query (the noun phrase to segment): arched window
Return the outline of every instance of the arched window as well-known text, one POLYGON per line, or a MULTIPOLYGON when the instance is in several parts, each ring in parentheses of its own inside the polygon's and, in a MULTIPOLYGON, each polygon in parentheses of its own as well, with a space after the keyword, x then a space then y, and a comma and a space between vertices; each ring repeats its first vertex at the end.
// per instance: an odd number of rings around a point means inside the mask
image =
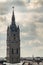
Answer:
POLYGON ((16 52, 18 55, 18 48, 16 52))
POLYGON ((15 33, 14 35, 14 41, 15 39, 15 33))
POLYGON ((12 54, 14 54, 14 51, 12 47, 12 54))
POLYGON ((15 37, 15 34, 14 35, 15 37))

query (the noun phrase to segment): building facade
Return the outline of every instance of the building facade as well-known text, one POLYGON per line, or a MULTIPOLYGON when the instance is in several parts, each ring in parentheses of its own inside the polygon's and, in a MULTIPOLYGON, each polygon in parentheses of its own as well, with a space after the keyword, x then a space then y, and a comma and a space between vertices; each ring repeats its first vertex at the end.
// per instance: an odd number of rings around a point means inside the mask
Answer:
POLYGON ((12 20, 11 24, 12 25, 8 26, 7 31, 7 62, 12 63, 19 63, 20 61, 20 31, 19 26, 16 26, 14 13, 14 9, 13 7, 12 20))

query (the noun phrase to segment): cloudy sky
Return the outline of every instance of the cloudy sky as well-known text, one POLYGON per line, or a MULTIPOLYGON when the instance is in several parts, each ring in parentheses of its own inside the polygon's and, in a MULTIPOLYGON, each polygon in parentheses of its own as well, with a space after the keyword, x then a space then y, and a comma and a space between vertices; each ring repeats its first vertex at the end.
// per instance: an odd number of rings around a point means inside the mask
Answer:
POLYGON ((9 24, 10 26, 11 22, 12 10, 12 6, 14 6, 15 7, 14 12, 15 12, 16 24, 19 25, 20 29, 20 40, 21 40, 20 44, 21 48, 21 52, 19 53, 21 53, 21 57, 26 57, 34 55, 35 56, 43 56, 43 0, 2 0, 4 1, 0 0, 0 57, 5 57, 6 55, 6 46, 7 32, 7 28, 9 24))

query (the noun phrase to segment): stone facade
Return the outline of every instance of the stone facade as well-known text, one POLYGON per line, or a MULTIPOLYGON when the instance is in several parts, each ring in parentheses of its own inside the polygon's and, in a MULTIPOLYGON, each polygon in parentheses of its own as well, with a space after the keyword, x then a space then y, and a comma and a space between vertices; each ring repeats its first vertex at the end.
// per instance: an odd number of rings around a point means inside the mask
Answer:
POLYGON ((15 21, 14 10, 13 8, 12 20, 11 24, 7 29, 7 62, 12 63, 19 63, 20 61, 20 32, 19 25, 17 28, 15 21))

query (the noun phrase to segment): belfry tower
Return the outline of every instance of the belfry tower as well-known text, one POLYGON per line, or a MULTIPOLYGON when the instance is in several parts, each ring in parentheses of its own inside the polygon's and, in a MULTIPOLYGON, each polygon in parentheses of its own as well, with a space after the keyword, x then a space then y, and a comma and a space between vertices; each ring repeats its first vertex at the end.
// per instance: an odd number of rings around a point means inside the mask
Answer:
POLYGON ((11 24, 12 25, 8 26, 7 31, 7 62, 12 63, 19 63, 20 61, 20 32, 19 25, 17 28, 15 21, 14 11, 14 7, 13 7, 12 20, 11 24))

